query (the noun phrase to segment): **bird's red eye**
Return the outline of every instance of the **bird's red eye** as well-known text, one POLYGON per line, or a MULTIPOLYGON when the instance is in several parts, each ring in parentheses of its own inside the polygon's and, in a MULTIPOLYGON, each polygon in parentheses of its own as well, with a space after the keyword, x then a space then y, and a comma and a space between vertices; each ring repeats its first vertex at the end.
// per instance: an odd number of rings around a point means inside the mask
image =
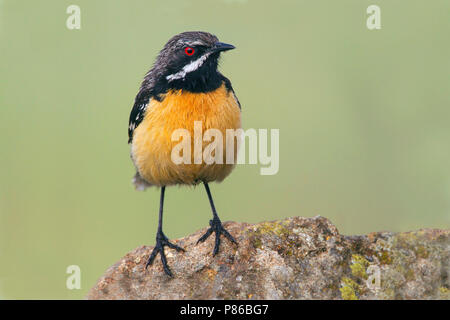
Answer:
POLYGON ((186 47, 185 50, 186 55, 191 56, 194 54, 195 50, 191 47, 186 47))

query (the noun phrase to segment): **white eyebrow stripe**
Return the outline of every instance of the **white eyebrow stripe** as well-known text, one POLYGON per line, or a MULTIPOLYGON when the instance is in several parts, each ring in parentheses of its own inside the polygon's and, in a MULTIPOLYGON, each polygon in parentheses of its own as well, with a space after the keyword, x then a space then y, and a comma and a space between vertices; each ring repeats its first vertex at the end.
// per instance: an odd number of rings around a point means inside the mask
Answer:
POLYGON ((178 72, 174 74, 168 75, 166 78, 169 82, 178 79, 184 79, 187 73, 197 70, 198 68, 202 66, 211 53, 209 51, 197 59, 184 66, 181 71, 178 72))
POLYGON ((188 45, 192 46, 203 45, 207 45, 203 42, 198 40, 197 41, 189 42, 188 45))

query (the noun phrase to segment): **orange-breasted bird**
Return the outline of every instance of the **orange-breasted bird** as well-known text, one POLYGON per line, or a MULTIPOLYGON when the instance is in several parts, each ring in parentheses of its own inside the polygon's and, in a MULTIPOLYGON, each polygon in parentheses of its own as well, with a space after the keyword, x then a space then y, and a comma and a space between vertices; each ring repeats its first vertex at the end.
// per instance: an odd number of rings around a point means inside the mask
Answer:
MULTIPOLYGON (((209 222, 210 228, 197 242, 204 242, 214 231, 215 241, 213 256, 218 253, 222 234, 236 245, 235 239, 223 226, 216 211, 208 183, 215 181, 219 182, 229 175, 234 166, 225 160, 226 152, 223 152, 224 161, 208 164, 203 160, 199 163, 187 163, 175 164, 171 157, 173 147, 179 142, 172 139, 173 132, 178 129, 186 129, 194 138, 194 121, 201 121, 202 133, 209 129, 219 130, 226 138, 226 129, 241 129, 241 108, 230 81, 218 71, 218 61, 221 53, 236 48, 232 45, 220 42, 217 37, 207 32, 184 32, 171 38, 160 52, 153 66, 146 74, 136 97, 129 119, 128 135, 131 146, 131 157, 137 171, 133 179, 136 188, 142 190, 153 185, 161 188, 158 226, 155 246, 147 261, 146 268, 152 264, 158 252, 166 275, 172 276, 164 251, 165 245, 180 252, 185 250, 170 242, 162 230, 164 196, 166 186, 177 185, 195 185, 203 182, 211 206, 213 217, 209 222)), ((201 142, 204 149, 207 143, 201 142)), ((196 154, 192 154, 192 160, 196 154)))

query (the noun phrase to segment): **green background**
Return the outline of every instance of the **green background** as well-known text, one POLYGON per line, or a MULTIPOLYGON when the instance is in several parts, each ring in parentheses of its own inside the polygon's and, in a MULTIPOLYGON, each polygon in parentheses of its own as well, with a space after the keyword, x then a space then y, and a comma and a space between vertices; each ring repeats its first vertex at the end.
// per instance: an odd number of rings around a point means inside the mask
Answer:
MULTIPOLYGON (((56 299, 82 299, 105 270, 127 252, 142 244, 154 244, 159 196, 157 189, 137 193, 130 184, 134 169, 129 157, 126 132, 129 113, 142 78, 160 49, 172 35, 189 30, 203 30, 216 34, 221 41, 234 44, 238 49, 224 54, 220 70, 230 79, 241 102, 244 128, 276 128, 280 130, 280 170, 276 176, 260 176, 260 165, 241 165, 222 184, 212 184, 212 190, 221 219, 248 222, 280 219, 291 216, 326 216, 345 234, 362 234, 379 230, 406 231, 425 227, 450 228, 450 41, 450 1, 334 1, 262 1, 258 0, 152 1, 70 0, 38 1, 0 0, 0 298, 56 299), (82 274, 82 290, 67 290, 66 285, 66 267, 79 264, 82 274), (382 29, 373 31, 366 29, 366 8, 371 4, 380 5, 382 29), (81 6, 81 30, 68 30, 66 9, 71 3, 81 6)), ((210 217, 209 205, 203 188, 172 187, 166 191, 165 232, 173 240, 207 226, 210 217)))

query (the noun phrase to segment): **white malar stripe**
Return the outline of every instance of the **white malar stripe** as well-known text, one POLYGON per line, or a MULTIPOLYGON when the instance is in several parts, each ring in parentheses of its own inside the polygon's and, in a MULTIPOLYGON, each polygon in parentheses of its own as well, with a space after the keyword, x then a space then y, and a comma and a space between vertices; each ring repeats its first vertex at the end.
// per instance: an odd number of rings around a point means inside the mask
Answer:
POLYGON ((184 66, 182 70, 174 74, 167 76, 166 78, 169 82, 178 79, 184 79, 187 73, 197 70, 198 68, 202 66, 211 53, 209 52, 203 55, 196 60, 195 60, 184 66))

